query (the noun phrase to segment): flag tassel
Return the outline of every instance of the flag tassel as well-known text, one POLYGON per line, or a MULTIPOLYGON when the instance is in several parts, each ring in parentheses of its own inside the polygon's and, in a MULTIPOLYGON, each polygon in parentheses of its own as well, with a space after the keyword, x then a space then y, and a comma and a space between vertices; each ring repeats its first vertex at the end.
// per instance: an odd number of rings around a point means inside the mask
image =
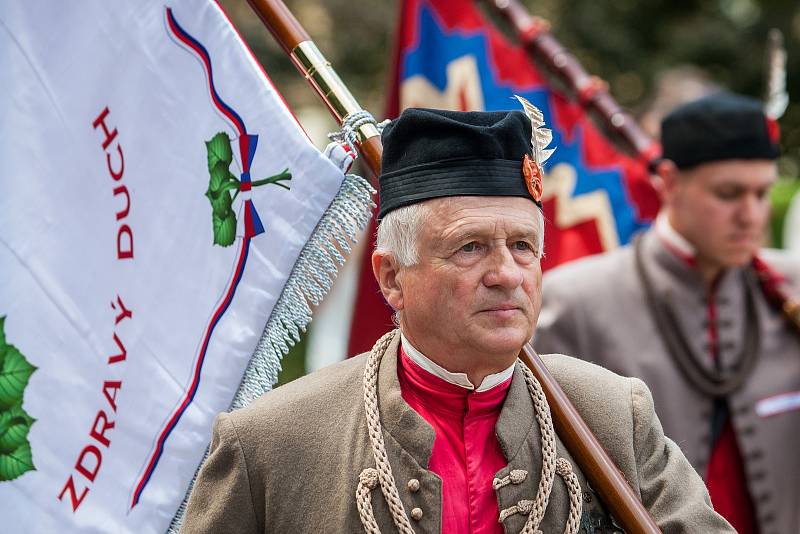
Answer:
MULTIPOLYGON (((351 244, 356 241, 358 232, 368 224, 374 205, 372 198, 375 192, 368 181, 356 175, 348 174, 330 205, 318 223, 310 238, 304 246, 265 326, 254 353, 246 369, 239 388, 231 404, 231 410, 245 406, 265 392, 270 390, 277 381, 281 369, 280 360, 300 339, 301 333, 305 331, 312 318, 312 306, 318 305, 330 290, 338 271, 351 251, 351 244)), ((180 530, 197 473, 196 472, 187 492, 168 529, 168 534, 178 534, 180 530)), ((200 467, 209 455, 207 448, 200 467)))

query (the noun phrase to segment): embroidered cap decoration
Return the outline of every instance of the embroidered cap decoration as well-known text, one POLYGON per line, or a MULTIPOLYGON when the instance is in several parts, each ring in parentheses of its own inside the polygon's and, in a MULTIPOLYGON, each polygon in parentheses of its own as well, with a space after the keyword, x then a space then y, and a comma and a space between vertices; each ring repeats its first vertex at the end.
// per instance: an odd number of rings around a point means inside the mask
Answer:
POLYGON ((542 175, 540 167, 535 163, 533 161, 528 154, 524 154, 522 162, 522 171, 528 191, 535 202, 540 202, 542 197, 543 190, 542 181, 542 175))
POLYGON ((526 186, 534 201, 540 204, 543 193, 543 179, 542 164, 555 152, 555 148, 547 149, 553 138, 552 131, 545 127, 544 117, 541 111, 527 100, 519 95, 513 96, 521 103, 526 116, 530 119, 532 128, 531 143, 533 158, 526 154, 522 157, 522 170, 526 186))

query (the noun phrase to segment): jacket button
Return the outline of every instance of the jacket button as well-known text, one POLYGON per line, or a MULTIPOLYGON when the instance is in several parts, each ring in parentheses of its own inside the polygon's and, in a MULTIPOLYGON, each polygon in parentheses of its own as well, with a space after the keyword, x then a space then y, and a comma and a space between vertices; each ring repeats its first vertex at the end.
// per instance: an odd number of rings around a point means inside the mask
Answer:
POLYGON ((407 486, 409 490, 413 493, 416 493, 420 488, 420 483, 418 479, 413 479, 413 478, 408 481, 407 486))
POLYGON ((416 521, 420 521, 423 516, 423 512, 421 508, 417 507, 416 507, 411 510, 411 517, 416 521))

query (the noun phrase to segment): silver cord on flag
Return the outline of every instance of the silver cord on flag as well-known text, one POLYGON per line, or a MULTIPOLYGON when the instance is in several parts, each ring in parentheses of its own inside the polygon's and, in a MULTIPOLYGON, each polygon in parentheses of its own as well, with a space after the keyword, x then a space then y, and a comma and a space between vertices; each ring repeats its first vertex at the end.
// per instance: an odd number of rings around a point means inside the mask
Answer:
POLYGON ((351 147, 357 146, 358 134, 358 130, 363 126, 367 124, 374 124, 380 133, 391 120, 387 120, 377 123, 373 116, 367 110, 361 110, 347 116, 343 121, 340 132, 328 133, 328 138, 332 141, 341 143, 345 143, 351 147))

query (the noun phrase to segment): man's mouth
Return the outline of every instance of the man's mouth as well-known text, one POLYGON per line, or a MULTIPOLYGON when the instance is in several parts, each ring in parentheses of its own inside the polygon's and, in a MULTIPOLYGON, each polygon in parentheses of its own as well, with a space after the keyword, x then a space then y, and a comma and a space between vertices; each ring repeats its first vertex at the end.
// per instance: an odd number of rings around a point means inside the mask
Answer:
POLYGON ((757 237, 752 234, 734 234, 729 237, 729 241, 737 245, 749 245, 757 242, 757 237))
POLYGON ((521 310, 519 306, 515 304, 502 304, 498 305, 494 305, 481 310, 482 312, 487 313, 493 316, 504 318, 513 316, 517 312, 521 310))

